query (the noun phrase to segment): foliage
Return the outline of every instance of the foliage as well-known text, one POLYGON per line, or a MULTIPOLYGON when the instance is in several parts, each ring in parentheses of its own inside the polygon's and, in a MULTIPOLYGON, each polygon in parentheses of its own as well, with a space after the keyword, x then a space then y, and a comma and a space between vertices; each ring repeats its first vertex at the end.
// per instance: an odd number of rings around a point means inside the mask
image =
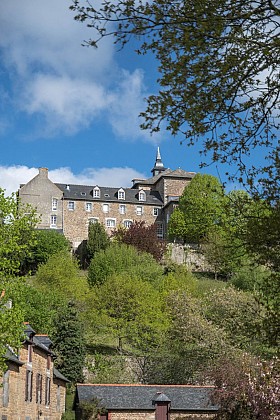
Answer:
POLYGON ((88 281, 91 286, 104 283, 109 276, 115 273, 117 274, 125 271, 129 275, 135 276, 143 280, 154 281, 162 274, 162 269, 150 254, 138 252, 134 247, 124 244, 112 243, 106 250, 96 253, 91 261, 88 272, 88 281))
POLYGON ((128 343, 136 349, 140 349, 145 351, 157 345, 166 328, 166 315, 163 310, 163 303, 156 289, 148 282, 129 276, 125 273, 112 275, 101 285, 95 288, 95 298, 94 305, 99 316, 99 322, 106 326, 111 333, 119 339, 119 350, 122 350, 122 341, 128 343))
POLYGON ((36 274, 35 281, 39 286, 48 290, 51 288, 62 297, 69 299, 82 300, 85 298, 88 291, 88 287, 86 277, 82 276, 79 269, 77 260, 67 251, 62 251, 49 257, 48 261, 44 264, 40 265, 36 274))
POLYGON ((127 230, 121 227, 115 231, 113 235, 118 243, 123 243, 134 246, 137 249, 142 252, 150 253, 157 261, 161 261, 164 254, 166 250, 166 243, 162 240, 157 237, 157 229, 156 224, 151 225, 147 225, 144 221, 134 221, 127 230))
POLYGON ((221 363, 212 372, 216 387, 213 393, 213 402, 220 404, 220 412, 217 418, 225 420, 237 420, 241 419, 252 420, 276 420, 280 418, 280 409, 279 388, 280 384, 279 365, 279 359, 274 359, 268 362, 266 361, 251 359, 247 356, 243 356, 243 358, 227 359, 221 360, 221 363))
POLYGON ((183 238, 185 242, 194 243, 200 243, 211 230, 222 221, 224 193, 222 186, 218 180, 218 179, 211 175, 207 175, 197 174, 185 189, 179 201, 179 211, 175 212, 171 215, 170 222, 168 229, 170 237, 175 236, 181 231, 181 238, 183 238), (179 227, 176 227, 176 222, 179 222, 179 227), (182 219, 184 220, 184 224, 182 224, 182 219))
POLYGON ((64 235, 52 229, 53 230, 36 230, 35 234, 36 244, 32 247, 30 255, 26 258, 22 265, 21 270, 24 273, 28 273, 30 270, 33 274, 37 270, 39 265, 47 262, 48 258, 52 255, 64 250, 66 251, 70 251, 70 244, 64 235))
POLYGON ((34 210, 30 206, 20 205, 19 204, 14 194, 6 198, 4 191, 0 187, 0 235, 1 239, 0 246, 0 277, 10 278, 18 274, 23 259, 31 254, 31 249, 35 242, 35 231, 34 229, 37 222, 34 210))
POLYGON ((223 330, 226 335, 228 341, 234 346, 242 349, 246 351, 254 352, 263 341, 263 337, 260 333, 261 322, 262 318, 262 311, 261 307, 257 302, 254 295, 241 291, 236 290, 232 287, 228 287, 218 291, 214 290, 205 297, 203 303, 205 306, 205 315, 208 320, 223 330))
POLYGON ((88 231, 87 250, 87 258, 89 263, 91 260, 98 251, 103 250, 104 250, 109 246, 110 242, 108 235, 103 224, 102 224, 98 222, 94 223, 89 223, 88 231))
POLYGON ((133 0, 103 1, 98 7, 82 0, 73 0, 73 5, 69 8, 76 12, 75 19, 86 23, 95 30, 95 39, 87 41, 89 45, 96 46, 99 40, 110 35, 114 37, 115 42, 123 46, 134 36, 140 43, 139 54, 153 53, 159 64, 159 93, 149 96, 146 112, 141 114, 146 120, 141 127, 158 131, 163 124, 173 135, 181 134, 187 144, 191 145, 199 139, 203 139, 202 150, 211 154, 212 161, 233 162, 239 167, 238 179, 253 188, 260 187, 268 198, 277 197, 279 180, 278 172, 279 164, 279 153, 277 139, 277 131, 279 127, 279 21, 280 10, 277 1, 253 2, 248 0, 242 1, 205 0, 198 2, 165 2, 158 0, 147 2, 133 0), (267 165, 258 167, 254 159, 252 167, 248 166, 248 158, 253 149, 261 149, 262 153, 267 159, 267 165), (253 185, 253 181, 258 174, 259 183, 253 185))
POLYGON ((67 306, 59 313, 54 321, 54 331, 51 337, 54 352, 57 356, 55 363, 56 366, 67 379, 74 383, 83 381, 83 369, 85 361, 85 353, 84 332, 83 325, 78 317, 78 312, 73 302, 69 302, 67 306))
POLYGON ((1 327, 0 338, 0 374, 4 370, 6 366, 4 357, 7 349, 7 345, 16 351, 20 347, 21 341, 23 337, 23 313, 19 305, 14 305, 10 309, 10 296, 3 291, 0 296, 0 323, 1 327))
POLYGON ((90 401, 81 401, 79 404, 79 410, 81 410, 83 420, 97 420, 100 418, 100 414, 104 414, 106 412, 105 408, 101 405, 101 403, 98 399, 94 398, 90 401))

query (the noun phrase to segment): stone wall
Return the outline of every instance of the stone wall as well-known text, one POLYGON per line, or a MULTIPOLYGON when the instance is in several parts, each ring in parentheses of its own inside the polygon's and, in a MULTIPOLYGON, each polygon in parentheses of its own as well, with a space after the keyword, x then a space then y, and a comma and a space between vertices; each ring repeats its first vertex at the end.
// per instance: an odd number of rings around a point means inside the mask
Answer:
POLYGON ((194 244, 185 244, 171 243, 168 245, 169 249, 169 256, 172 262, 179 264, 186 265, 191 271, 206 272, 212 271, 211 268, 200 251, 198 246, 194 244))
POLYGON ((63 204, 64 234, 73 244, 74 249, 84 240, 88 238, 88 226, 90 219, 95 218, 105 226, 108 234, 110 235, 114 229, 123 224, 124 220, 135 221, 144 221, 149 224, 155 223, 156 218, 153 214, 154 206, 141 202, 137 205, 123 202, 92 202, 92 211, 86 211, 86 201, 74 201, 74 210, 69 210, 68 205, 69 201, 64 199, 63 204), (107 219, 111 219, 115 220, 115 227, 106 227, 106 225, 107 219), (137 215, 136 211, 138 206, 143 207, 143 215, 137 215), (103 204, 109 204, 109 212, 104 213, 103 208, 103 204), (120 205, 125 205, 125 214, 120 214, 120 205))

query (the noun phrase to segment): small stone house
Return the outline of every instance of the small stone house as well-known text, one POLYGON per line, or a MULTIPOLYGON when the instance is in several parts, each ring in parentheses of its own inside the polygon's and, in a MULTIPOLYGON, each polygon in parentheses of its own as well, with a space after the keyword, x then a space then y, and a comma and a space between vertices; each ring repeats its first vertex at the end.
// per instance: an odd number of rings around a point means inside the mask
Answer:
POLYGON ((106 385, 94 384, 77 384, 74 403, 76 420, 83 419, 83 413, 78 404, 85 402, 98 401, 101 407, 105 409, 104 413, 100 415, 100 420, 205 420, 209 420, 214 418, 217 413, 218 407, 212 404, 210 400, 210 394, 214 387, 208 387, 185 385, 139 385, 135 384, 131 385, 111 384, 106 385))
POLYGON ((0 420, 60 420, 65 408, 66 385, 69 381, 53 366, 54 355, 51 349, 51 342, 47 335, 37 335, 29 324, 25 324, 25 339, 17 355, 11 348, 8 348, 5 356, 7 368, 0 383, 0 420))
POLYGON ((167 231, 167 223, 183 192, 194 176, 195 172, 187 172, 181 169, 172 170, 163 166, 159 149, 158 149, 154 166, 151 171, 153 177, 146 179, 132 179, 133 184, 131 188, 115 187, 106 187, 95 185, 82 185, 54 183, 48 178, 48 168, 40 168, 38 174, 26 184, 21 186, 18 193, 21 202, 31 204, 36 210, 41 219, 38 225, 38 229, 56 229, 64 233, 65 237, 70 240, 74 249, 78 247, 80 243, 88 238, 88 225, 97 221, 103 224, 109 234, 119 226, 129 227, 133 221, 144 221, 148 224, 157 224, 158 237, 165 238, 167 231))

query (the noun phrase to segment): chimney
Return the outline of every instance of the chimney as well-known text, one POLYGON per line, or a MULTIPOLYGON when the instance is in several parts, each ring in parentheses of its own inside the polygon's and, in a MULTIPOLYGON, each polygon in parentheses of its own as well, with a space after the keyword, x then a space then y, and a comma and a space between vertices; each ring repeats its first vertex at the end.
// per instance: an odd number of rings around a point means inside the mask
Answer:
POLYGON ((48 178, 48 168, 46 168, 40 167, 39 170, 39 174, 41 177, 48 178))
POLYGON ((170 420, 170 407, 171 401, 164 393, 158 392, 157 392, 152 402, 152 403, 155 407, 156 411, 155 412, 155 420, 170 420))

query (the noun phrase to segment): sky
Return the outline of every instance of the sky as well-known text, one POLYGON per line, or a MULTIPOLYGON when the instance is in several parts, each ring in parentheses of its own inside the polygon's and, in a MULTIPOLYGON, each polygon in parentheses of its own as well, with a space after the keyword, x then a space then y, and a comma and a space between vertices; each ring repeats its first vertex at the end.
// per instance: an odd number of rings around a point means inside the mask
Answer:
MULTIPOLYGON (((123 187, 129 187, 133 178, 150 177, 155 160, 157 148, 159 146, 164 165, 172 169, 181 168, 187 171, 200 172, 199 164, 201 159, 197 147, 190 148, 180 143, 182 139, 164 131, 152 136, 139 128, 139 113, 145 109, 145 97, 157 91, 157 63, 151 56, 141 57, 135 53, 133 43, 121 51, 117 50, 110 38, 103 40, 98 49, 82 46, 83 41, 93 37, 93 30, 74 20, 74 13, 68 9, 72 0, 11 0, 0 2, 0 186, 9 194, 18 189, 20 184, 27 182, 38 173, 38 167, 48 167, 50 179, 54 182, 123 187)), ((222 177, 223 169, 212 166, 202 171, 222 177)))

